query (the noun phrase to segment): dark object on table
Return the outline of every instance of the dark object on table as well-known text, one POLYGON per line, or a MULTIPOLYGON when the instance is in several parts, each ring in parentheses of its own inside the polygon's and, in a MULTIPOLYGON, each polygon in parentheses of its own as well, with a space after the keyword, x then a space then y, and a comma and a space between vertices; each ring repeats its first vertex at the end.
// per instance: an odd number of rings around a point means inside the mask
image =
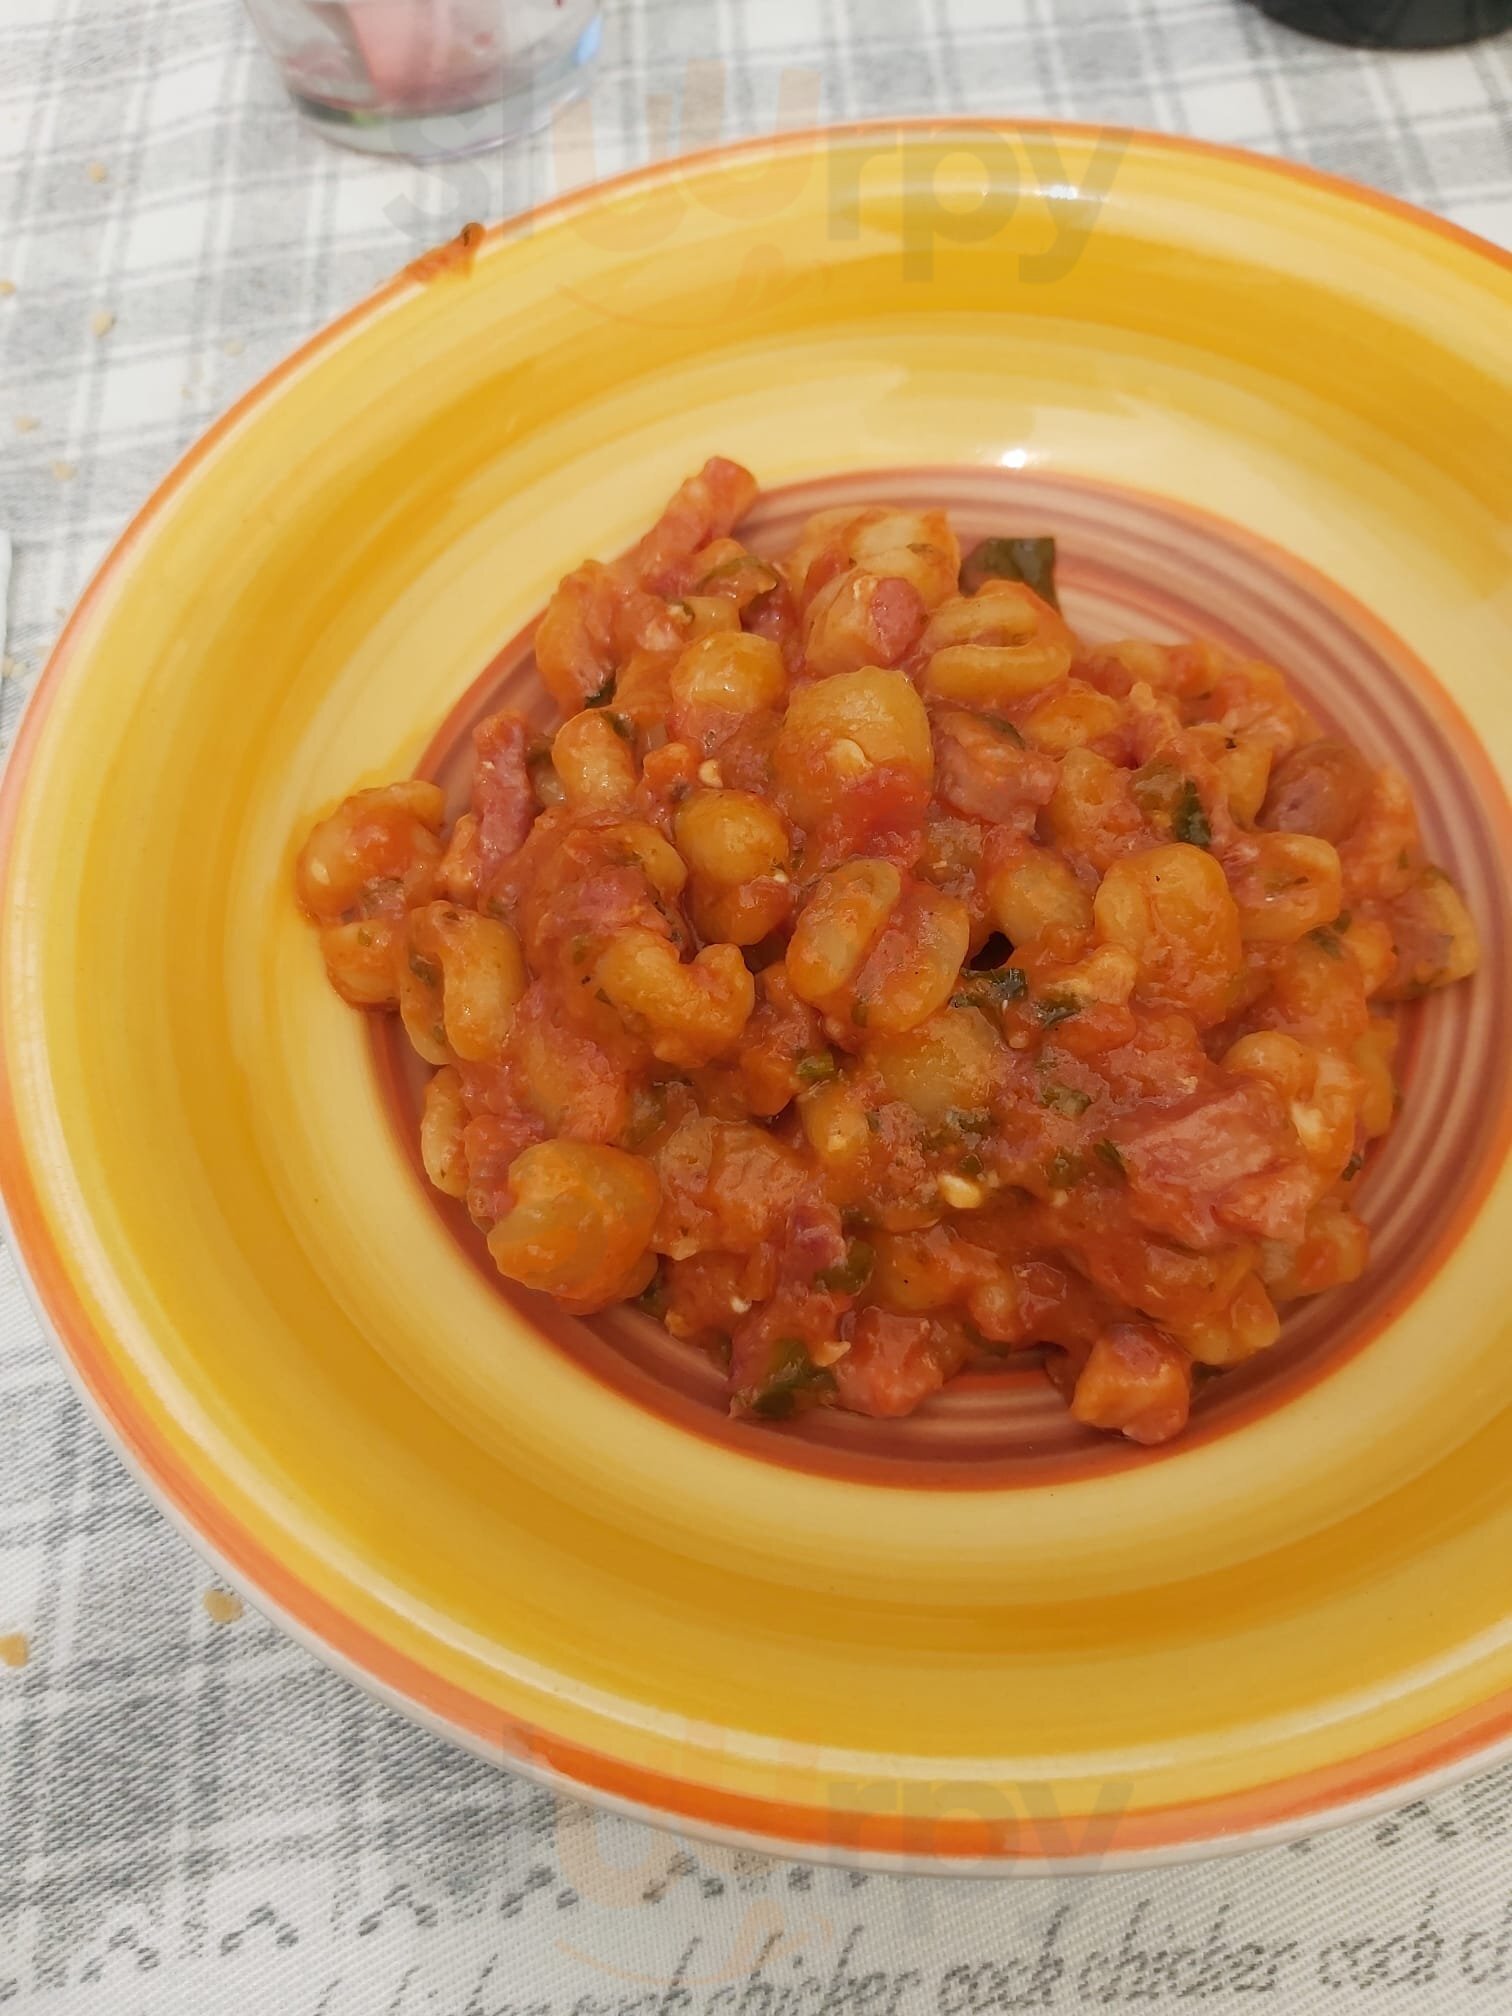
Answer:
POLYGON ((1325 40, 1370 48, 1425 49, 1457 45, 1481 39, 1512 27, 1512 0, 1255 0, 1261 11, 1279 23, 1325 40))

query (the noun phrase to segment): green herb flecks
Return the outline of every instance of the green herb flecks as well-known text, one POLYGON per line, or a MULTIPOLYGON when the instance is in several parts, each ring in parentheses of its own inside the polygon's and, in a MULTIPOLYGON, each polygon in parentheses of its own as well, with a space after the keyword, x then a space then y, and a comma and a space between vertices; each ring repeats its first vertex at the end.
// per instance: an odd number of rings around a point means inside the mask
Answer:
POLYGON ((827 1369, 814 1365, 802 1340, 795 1338, 778 1339, 772 1367, 760 1390, 750 1400, 751 1411, 769 1419, 790 1419, 802 1403, 818 1400, 833 1389, 834 1381, 827 1369))
POLYGON ((950 998, 952 1007, 973 1008, 990 1015, 998 1013, 1010 1002, 1023 999, 1028 992, 1028 979, 1022 968, 1009 965, 981 972, 965 971, 962 976, 962 984, 950 998))
POLYGON ((1351 922, 1351 912, 1343 909, 1331 923, 1316 928, 1308 933, 1309 938, 1331 957, 1337 959, 1344 955, 1345 947, 1342 935, 1349 929, 1351 922))
POLYGON ((665 1315, 669 1302, 668 1287, 664 1267, 659 1264, 652 1278, 640 1295, 635 1298, 635 1306, 659 1320, 665 1315))
POLYGON ((837 1293, 855 1295, 864 1287, 872 1272, 875 1258, 874 1247, 863 1239, 853 1239, 848 1242, 846 1260, 818 1272, 814 1277, 816 1287, 837 1293))
POLYGON ((1141 811, 1148 817, 1166 820, 1172 818, 1184 781, 1176 766, 1168 760, 1156 759, 1131 772, 1130 792, 1141 811))
POLYGON ((1021 748, 1026 746, 1023 735, 1012 721, 999 714, 986 714, 982 718, 996 731, 1021 748))
POLYGON ((800 1056, 795 1063, 795 1076, 802 1085, 814 1085, 830 1081, 838 1075, 838 1066, 832 1052, 826 1050, 800 1056))
POLYGON ((1022 582, 1054 608, 1059 608, 1055 582, 1056 543, 1053 537, 992 537, 980 542, 963 561, 960 573, 960 585, 964 593, 973 594, 988 580, 999 579, 1022 582))
POLYGON ((980 1136, 991 1131, 993 1123, 991 1112, 986 1109, 958 1109, 952 1108, 944 1115, 944 1125, 954 1132, 980 1136))
POLYGON ((1210 848, 1213 836, 1210 823, 1194 781, 1188 778, 1184 782, 1172 815, 1172 833, 1175 840, 1205 849, 1210 848))

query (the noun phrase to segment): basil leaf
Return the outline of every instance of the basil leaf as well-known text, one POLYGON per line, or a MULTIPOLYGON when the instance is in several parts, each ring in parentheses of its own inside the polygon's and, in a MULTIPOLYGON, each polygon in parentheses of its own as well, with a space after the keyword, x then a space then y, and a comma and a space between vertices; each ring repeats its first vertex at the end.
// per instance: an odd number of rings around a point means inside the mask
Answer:
POLYGON ((872 1272, 875 1256, 873 1246, 865 1240, 855 1239, 848 1243, 846 1260, 834 1266, 819 1271, 814 1277, 816 1286, 834 1292, 850 1295, 856 1294, 864 1287, 872 1272))
POLYGON ((1025 584, 1051 606, 1060 609, 1055 584, 1056 543, 1053 537, 992 537, 980 542, 962 563, 960 585, 963 593, 972 594, 988 579, 1004 579, 1025 584))
POLYGON ((811 1085, 830 1081, 838 1075, 838 1068, 832 1053, 826 1050, 801 1056, 795 1064, 795 1075, 801 1084, 811 1085))
POLYGON ((1174 839, 1205 849, 1211 847, 1212 837, 1211 826, 1194 782, 1186 779, 1172 816, 1172 830, 1174 839))

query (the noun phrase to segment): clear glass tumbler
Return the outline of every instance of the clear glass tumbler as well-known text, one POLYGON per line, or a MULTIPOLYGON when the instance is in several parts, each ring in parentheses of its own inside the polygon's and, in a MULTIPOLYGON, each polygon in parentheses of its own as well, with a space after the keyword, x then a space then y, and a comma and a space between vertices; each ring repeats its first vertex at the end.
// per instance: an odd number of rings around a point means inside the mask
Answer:
POLYGON ((584 88, 600 39, 600 0, 248 0, 252 18, 302 116, 328 138, 370 153, 426 160, 452 158, 503 144, 543 125, 555 107, 584 88))

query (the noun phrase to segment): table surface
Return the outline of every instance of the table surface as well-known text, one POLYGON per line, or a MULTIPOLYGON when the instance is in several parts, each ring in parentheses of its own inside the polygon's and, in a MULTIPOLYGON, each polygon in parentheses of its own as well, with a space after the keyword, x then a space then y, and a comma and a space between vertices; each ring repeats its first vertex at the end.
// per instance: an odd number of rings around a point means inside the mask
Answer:
MULTIPOLYGON (((1277 1850, 1144 1876, 968 1883, 858 1876, 709 1848, 565 1802, 454 1751, 374 1703, 233 1600, 147 1501, 65 1383, 0 1246, 0 1662, 0 1709, 0 2007, 135 2016, 240 2010, 333 2016, 940 2016, 1197 2001, 1211 2009, 1500 2011, 1512 2006, 1512 1766, 1380 1822, 1277 1850)), ((0 750, 68 605, 132 510, 203 425, 312 329, 471 216, 498 217, 573 181, 742 132, 876 114, 946 111, 1054 115, 1166 129, 1287 154, 1393 191, 1512 244, 1512 39, 1436 56, 1375 57, 1306 43, 1229 0, 612 0, 590 122, 491 160, 423 172, 337 153, 298 128, 234 0, 4 0, 0 13, 0 438, 0 527, 15 543, 0 750)))

